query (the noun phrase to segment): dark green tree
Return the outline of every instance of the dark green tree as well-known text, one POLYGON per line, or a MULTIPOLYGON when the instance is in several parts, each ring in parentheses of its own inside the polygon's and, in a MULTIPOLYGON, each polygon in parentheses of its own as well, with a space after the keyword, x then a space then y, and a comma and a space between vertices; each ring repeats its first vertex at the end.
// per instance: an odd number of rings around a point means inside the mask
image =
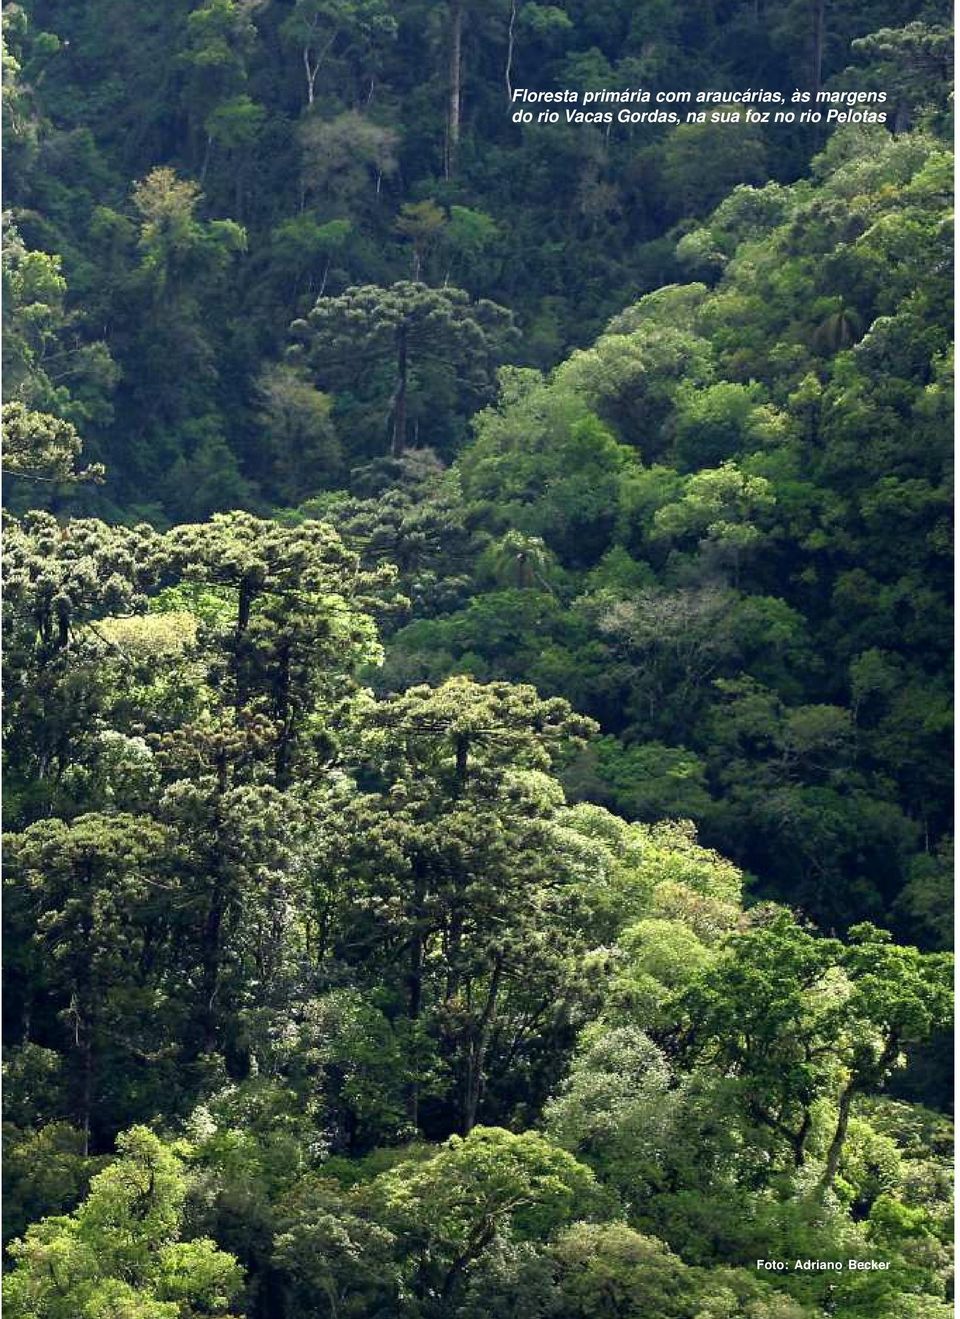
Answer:
POLYGON ((510 313, 485 298, 473 304, 465 292, 452 288, 432 289, 420 283, 400 282, 386 288, 367 286, 352 288, 339 297, 318 300, 307 322, 294 322, 293 331, 303 342, 308 360, 322 382, 336 386, 354 378, 360 362, 374 369, 385 362, 393 368, 394 378, 388 409, 391 454, 402 455, 408 440, 408 404, 411 382, 423 368, 435 365, 472 404, 483 401, 513 335, 510 313))

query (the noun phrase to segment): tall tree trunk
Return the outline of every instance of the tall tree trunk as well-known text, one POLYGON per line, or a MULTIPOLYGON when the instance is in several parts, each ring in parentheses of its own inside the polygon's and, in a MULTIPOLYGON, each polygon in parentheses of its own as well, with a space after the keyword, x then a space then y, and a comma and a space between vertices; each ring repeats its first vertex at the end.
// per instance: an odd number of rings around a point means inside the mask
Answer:
POLYGON ((407 390, 409 366, 408 361, 408 341, 406 324, 401 322, 397 334, 397 381, 394 398, 394 414, 391 452, 394 457, 400 457, 405 450, 407 406, 407 390))
POLYGON ((508 102, 512 102, 512 67, 514 51, 514 44, 515 24, 517 13, 517 0, 511 0, 511 9, 508 27, 506 59, 505 63, 504 76, 508 102))
POLYGON ((866 1074, 854 1072, 841 1094, 838 1105, 838 1119, 828 1152, 823 1175, 820 1182, 821 1193, 828 1191, 836 1179, 846 1138, 853 1099, 857 1093, 879 1084, 885 1079, 896 1060, 900 1050, 900 1038, 895 1031, 887 1039, 880 1057, 866 1074))
POLYGON ((449 67, 449 96, 445 172, 445 177, 451 178, 455 170, 460 137, 462 88, 462 44, 463 22, 463 0, 450 0, 451 27, 449 67))
POLYGON ((212 827, 212 848, 209 854, 210 895, 201 935, 200 1018, 202 1037, 202 1053, 207 1054, 213 1053, 216 1047, 219 1031, 219 1014, 218 1005, 222 965, 223 925, 227 910, 228 882, 224 870, 224 854, 220 797, 224 795, 229 785, 229 765, 227 752, 222 749, 217 758, 217 784, 212 827))
POLYGON ((209 1055, 215 1051, 218 1034, 218 1002, 220 983, 223 921, 226 903, 226 891, 224 879, 220 872, 220 860, 217 856, 214 861, 213 885, 202 934, 201 973, 201 1004, 202 1052, 209 1055))
POLYGON ((312 106, 315 99, 315 86, 316 80, 319 70, 319 63, 312 63, 310 57, 310 47, 308 43, 304 47, 302 52, 304 68, 306 77, 308 106, 312 106))
POLYGON ((450 1307, 456 1292, 459 1288, 467 1267, 492 1241, 496 1234, 496 1225, 494 1221, 483 1221, 480 1227, 474 1230, 464 1249, 453 1261, 444 1278, 440 1292, 441 1314, 451 1313, 450 1307))
POLYGON ((494 1027, 503 966, 502 958, 497 958, 493 968, 486 1002, 478 1025, 468 1045, 464 1091, 464 1104, 462 1117, 463 1135, 469 1135, 475 1125, 483 1085, 485 1061, 494 1027))
POLYGON ((840 1096, 837 1123, 828 1152, 824 1171, 821 1181, 821 1189, 824 1193, 831 1188, 837 1175, 848 1128, 850 1112, 857 1087, 855 1081, 851 1080, 844 1088, 840 1096))
POLYGON ((93 1076, 94 1062, 91 1023, 86 1020, 81 1027, 83 1041, 81 1055, 82 1078, 81 1087, 81 1114, 82 1152, 84 1157, 89 1156, 90 1150, 91 1123, 93 1100, 93 1076))
POLYGON ((468 758, 470 742, 469 734, 461 733, 455 736, 455 794, 458 798, 465 789, 468 773, 468 758))
POLYGON ((458 995, 460 987, 460 974, 461 970, 460 955, 462 946, 463 926, 463 912, 461 904, 461 895, 458 887, 452 898, 452 904, 447 929, 445 956, 447 968, 445 996, 449 1004, 458 995))
POLYGON ((812 1124, 812 1117, 809 1111, 805 1111, 800 1127, 792 1139, 794 1166, 799 1169, 804 1166, 806 1154, 806 1144, 812 1124))

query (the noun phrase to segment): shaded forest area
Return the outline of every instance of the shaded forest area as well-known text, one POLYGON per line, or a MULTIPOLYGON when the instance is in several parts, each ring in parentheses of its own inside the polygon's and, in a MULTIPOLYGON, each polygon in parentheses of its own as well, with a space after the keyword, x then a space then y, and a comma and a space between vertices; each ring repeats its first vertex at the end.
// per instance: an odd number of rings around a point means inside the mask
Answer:
POLYGON ((16 1319, 383 1318, 414 1319, 946 1319, 951 1312, 949 1084, 951 841, 952 36, 947 6, 922 3, 425 0, 41 0, 4 6, 5 238, 5 1302, 16 1319), (509 120, 510 87, 885 89, 888 127, 518 127, 509 120), (880 1259, 883 1271, 758 1271, 757 1259, 880 1259))

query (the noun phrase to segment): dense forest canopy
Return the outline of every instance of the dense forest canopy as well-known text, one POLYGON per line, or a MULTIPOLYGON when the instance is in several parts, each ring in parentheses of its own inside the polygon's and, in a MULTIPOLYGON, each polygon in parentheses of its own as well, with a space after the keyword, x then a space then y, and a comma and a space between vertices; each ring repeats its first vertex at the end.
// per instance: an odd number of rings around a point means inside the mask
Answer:
POLYGON ((952 34, 946 5, 911 1, 532 0, 25 0, 4 5, 5 731, 5 1301, 15 1319, 394 1319, 946 1319, 951 1312, 949 1088, 951 825, 952 34), (516 125, 512 88, 885 90, 887 125, 516 125))

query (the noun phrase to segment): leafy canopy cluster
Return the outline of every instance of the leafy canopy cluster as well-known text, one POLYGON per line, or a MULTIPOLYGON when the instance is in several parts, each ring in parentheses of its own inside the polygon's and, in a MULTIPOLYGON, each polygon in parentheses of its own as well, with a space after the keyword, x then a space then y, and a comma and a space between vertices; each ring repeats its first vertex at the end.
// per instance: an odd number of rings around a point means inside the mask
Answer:
MULTIPOLYGON (((933 1110, 887 1098, 889 1080, 949 1019, 950 958, 894 943, 874 925, 852 929, 849 942, 823 937, 782 906, 742 907, 742 875, 683 823, 632 824, 596 803, 569 804, 558 777, 587 752, 597 724, 527 684, 458 676, 378 697, 359 678, 383 657, 372 615, 399 608, 394 574, 368 571, 328 524, 263 522, 240 512, 161 533, 35 511, 9 523, 6 568, 9 810, 5 869, 10 1033, 6 1058, 9 1272, 7 1303, 16 1316, 170 1319, 188 1315, 598 1316, 605 1313, 818 1318, 840 1299, 846 1314, 898 1319, 906 1297, 923 1316, 945 1317, 948 1215, 943 1122, 933 1110), (883 1255, 884 1275, 848 1275, 832 1300, 822 1277, 757 1278, 752 1261, 775 1243, 786 1254, 883 1255)), ((550 572, 541 548, 509 539, 490 561, 495 572, 550 572)))
POLYGON ((446 473, 409 464, 349 498, 306 501, 303 512, 322 506, 372 563, 382 554, 398 564, 412 610, 391 620, 382 689, 455 673, 533 682, 599 720, 605 735, 563 772, 571 792, 649 823, 674 814, 694 819, 709 842, 758 877, 757 893, 795 903, 833 931, 870 917, 929 947, 946 946, 951 831, 950 652, 950 439, 952 348, 949 272, 950 155, 937 138, 852 129, 834 137, 808 181, 735 190, 676 250, 686 263, 690 238, 717 255, 713 265, 691 260, 696 281, 659 288, 613 319, 594 345, 576 352, 549 374, 512 367, 501 370, 499 401, 476 416, 474 438, 446 473))
POLYGON ((950 1273, 950 1134, 936 1049, 949 1024, 949 544, 950 299, 949 14, 936 3, 703 2, 696 10, 649 1, 208 0, 27 0, 5 6, 4 103, 11 213, 4 246, 7 518, 5 568, 6 1302, 22 1319, 387 1319, 947 1319, 950 1273), (514 126, 508 100, 516 86, 745 86, 890 92, 890 131, 552 126, 514 126), (756 1258, 882 1259, 883 1272, 760 1274, 756 1258))
MULTIPOLYGON (((659 0, 558 0, 176 0, 157 9, 131 0, 18 0, 5 6, 4 109, 10 230, 4 245, 4 361, 10 398, 78 427, 91 461, 107 466, 106 485, 45 493, 87 514, 171 524, 238 507, 261 513, 347 481, 350 467, 411 441, 450 456, 468 438, 468 419, 489 386, 487 367, 503 359, 544 369, 593 339, 624 304, 682 275, 687 263, 714 273, 725 257, 698 226, 735 185, 796 180, 824 141, 813 125, 516 125, 511 94, 518 88, 771 88, 789 100, 796 89, 868 87, 888 91, 891 126, 946 128, 950 110, 949 7, 941 0, 826 5, 808 0, 703 0, 694 19, 659 0), (411 354, 405 412, 395 370, 333 327, 311 370, 284 367, 288 327, 328 299, 333 322, 373 288, 380 291, 366 314, 380 327, 406 283, 424 284, 454 322, 445 349, 411 354), (511 308, 524 337, 496 344, 493 307, 511 308), (337 376, 344 355, 364 370, 337 376)), ((850 304, 826 334, 848 338, 862 309, 850 304)), ((39 496, 18 480, 8 496, 23 509, 39 496)))

